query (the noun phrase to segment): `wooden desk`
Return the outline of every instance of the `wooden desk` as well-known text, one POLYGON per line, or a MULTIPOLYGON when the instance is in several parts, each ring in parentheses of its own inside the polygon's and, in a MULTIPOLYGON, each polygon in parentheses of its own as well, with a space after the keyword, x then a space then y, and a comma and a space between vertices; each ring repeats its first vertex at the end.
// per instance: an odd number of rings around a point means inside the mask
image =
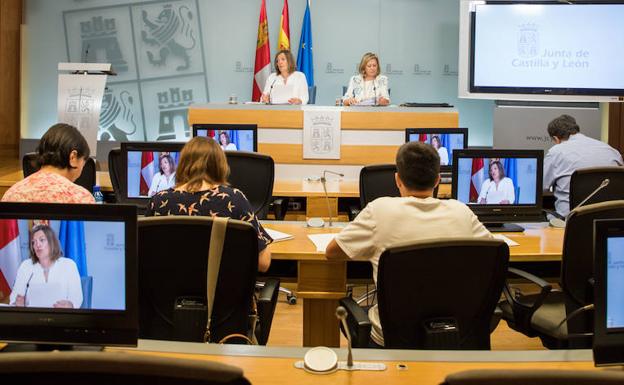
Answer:
MULTIPOLYGON (((328 233, 336 233, 340 231, 339 227, 318 229, 308 228, 304 224, 296 222, 263 222, 264 227, 294 235, 294 239, 275 243, 269 246, 272 254, 272 258, 278 260, 298 260, 297 294, 303 301, 303 346, 339 346, 339 335, 338 322, 334 314, 339 299, 346 295, 346 278, 347 261, 326 260, 324 252, 318 252, 312 242, 307 238, 307 234, 328 233)), ((560 261, 563 242, 563 229, 547 228, 526 229, 524 233, 506 233, 505 235, 520 244, 510 248, 510 261, 515 262, 560 261)))
MULTIPOLYGON (((302 348, 279 348, 252 346, 221 345, 140 340, 137 350, 123 349, 128 353, 153 355, 220 362, 242 368, 245 376, 253 385, 264 385, 282 383, 308 385, 351 385, 384 383, 390 385, 408 384, 439 385, 447 375, 465 370, 485 369, 568 370, 583 370, 602 371, 618 369, 595 368, 592 361, 592 354, 590 350, 527 351, 513 352, 473 351, 440 351, 353 349, 354 361, 384 362, 388 368, 384 371, 374 372, 355 371, 353 372, 341 371, 325 375, 314 375, 294 367, 294 363, 301 360, 307 350, 302 348), (398 369, 397 364, 404 364, 406 369, 398 369)), ((346 360, 346 349, 335 349, 340 360, 346 360)))

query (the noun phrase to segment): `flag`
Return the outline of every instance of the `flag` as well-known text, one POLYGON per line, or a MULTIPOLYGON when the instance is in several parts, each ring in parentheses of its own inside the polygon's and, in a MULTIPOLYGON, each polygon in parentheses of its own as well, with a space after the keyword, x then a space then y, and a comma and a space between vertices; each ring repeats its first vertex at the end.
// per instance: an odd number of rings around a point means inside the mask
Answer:
POLYGON ((507 158, 503 160, 503 164, 505 176, 511 179, 514 187, 514 192, 515 202, 511 202, 512 204, 519 203, 519 189, 518 180, 517 159, 515 158, 507 158))
POLYGON ((473 203, 477 203, 481 186, 486 178, 484 167, 484 158, 472 158, 471 180, 469 198, 469 202, 473 203))
POLYGON ((147 196, 148 194, 152 179, 153 176, 158 169, 154 164, 154 157, 153 152, 150 151, 146 152, 142 152, 141 159, 141 164, 140 191, 140 195, 147 196))
POLYGON ((254 77, 252 87, 252 101, 260 101, 263 89, 268 78, 271 73, 271 63, 269 42, 268 29, 268 21, 266 11, 266 0, 262 0, 260 12, 256 50, 254 72, 254 77))
POLYGON ((278 47, 277 45, 278 50, 290 50, 290 38, 289 21, 289 17, 288 4, 287 0, 284 0, 284 4, 280 21, 280 29, 278 37, 278 47))
POLYGON ((428 135, 426 134, 419 134, 419 138, 418 141, 421 142, 425 142, 426 144, 428 137, 428 135))
POLYGON ((86 254, 84 223, 83 221, 69 221, 63 220, 60 222, 59 235, 59 240, 64 256, 71 259, 75 262, 81 277, 88 276, 86 254))
POLYGON ((18 267, 22 260, 19 241, 19 230, 17 220, 13 219, 0 220, 0 300, 2 300, 10 295, 12 286, 14 283, 18 267))
POLYGON ((310 5, 308 0, 303 20, 297 60, 297 70, 305 74, 308 86, 314 86, 313 61, 313 52, 310 11, 310 5))

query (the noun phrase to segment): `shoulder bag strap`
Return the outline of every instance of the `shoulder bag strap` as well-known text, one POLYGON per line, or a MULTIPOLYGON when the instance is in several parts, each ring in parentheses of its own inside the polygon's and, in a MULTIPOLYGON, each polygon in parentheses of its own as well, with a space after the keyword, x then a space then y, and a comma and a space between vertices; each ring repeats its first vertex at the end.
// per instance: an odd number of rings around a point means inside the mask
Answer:
POLYGON ((204 342, 210 342, 210 331, 211 317, 218 278, 219 273, 225 235, 229 218, 225 217, 215 217, 213 219, 208 256, 207 267, 207 323, 204 338, 204 342))

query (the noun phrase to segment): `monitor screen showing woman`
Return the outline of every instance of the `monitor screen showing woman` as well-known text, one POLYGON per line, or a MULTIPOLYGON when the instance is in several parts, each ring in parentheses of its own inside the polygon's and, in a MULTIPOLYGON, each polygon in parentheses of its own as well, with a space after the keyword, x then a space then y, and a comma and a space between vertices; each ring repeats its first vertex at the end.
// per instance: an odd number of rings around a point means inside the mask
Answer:
POLYGON ((175 176, 179 156, 179 152, 153 151, 128 151, 127 183, 128 189, 127 196, 130 198, 141 198, 150 197, 160 191, 169 189, 175 186, 175 176))
MULTIPOLYGON (((440 130, 413 129, 407 129, 407 141, 418 141, 430 144, 436 149, 440 157, 440 166, 451 166, 453 158, 453 151, 457 149, 464 149, 466 141, 466 132, 462 131, 463 132, 453 133, 435 132, 440 130)), ((457 131, 461 129, 448 129, 457 131)))
POLYGON ((243 151, 254 152, 256 149, 256 130, 255 126, 249 129, 243 128, 239 129, 233 128, 216 126, 211 128, 198 126, 194 131, 194 136, 210 137, 216 141, 224 151, 243 151))
POLYGON ((534 158, 491 158, 477 157, 465 158, 458 158, 457 193, 457 199, 467 204, 482 205, 535 205, 537 198, 536 193, 538 180, 538 160, 534 158))
POLYGON ((14 307, 73 309, 126 310, 125 275, 125 226, 124 222, 53 220, 1 219, 0 224, 0 238, 10 240, 3 249, 3 260, 0 276, 0 286, 4 286, 0 292, 7 293, 0 301, 14 307))

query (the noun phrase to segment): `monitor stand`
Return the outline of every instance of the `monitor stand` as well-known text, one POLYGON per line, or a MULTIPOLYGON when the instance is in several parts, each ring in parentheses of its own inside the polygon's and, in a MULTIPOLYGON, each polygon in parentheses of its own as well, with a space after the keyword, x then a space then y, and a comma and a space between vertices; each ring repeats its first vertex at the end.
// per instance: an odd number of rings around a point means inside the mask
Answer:
POLYGON ((517 224, 513 223, 490 222, 488 222, 483 225, 491 232, 523 232, 525 229, 517 224))
POLYGON ((0 352, 5 352, 9 353, 18 352, 51 351, 70 351, 68 350, 77 351, 102 351, 104 347, 103 346, 89 345, 76 345, 54 344, 45 344, 23 343, 9 343, 2 349, 0 349, 0 352))

